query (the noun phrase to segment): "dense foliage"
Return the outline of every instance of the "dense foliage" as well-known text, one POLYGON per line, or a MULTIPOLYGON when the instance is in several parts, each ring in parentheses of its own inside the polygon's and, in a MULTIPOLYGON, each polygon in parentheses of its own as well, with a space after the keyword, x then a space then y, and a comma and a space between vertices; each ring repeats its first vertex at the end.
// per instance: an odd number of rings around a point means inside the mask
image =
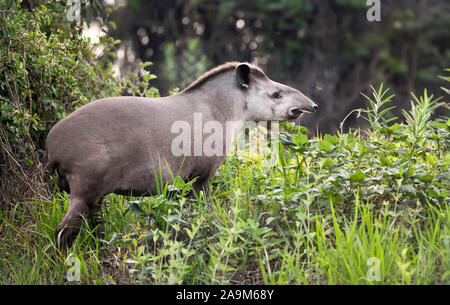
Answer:
MULTIPOLYGON (((10 202, 10 196, 19 196, 14 190, 15 181, 25 182, 33 189, 33 181, 27 177, 34 174, 29 172, 29 167, 35 172, 42 159, 46 135, 51 126, 76 108, 94 99, 119 94, 111 71, 103 60, 94 54, 90 42, 82 36, 82 24, 68 22, 65 5, 57 2, 43 4, 32 9, 23 9, 18 1, 10 1, 0 0, 0 7, 0 127, 1 149, 0 160, 3 191, 1 199, 10 202)), ((107 51, 115 42, 110 37, 102 42, 107 51)), ((22 188, 20 192, 27 192, 22 188)))
MULTIPOLYGON (((81 35, 81 24, 66 22, 63 4, 51 2, 33 7, 21 8, 17 1, 0 0, 0 80, 2 197, 9 184, 20 182, 33 192, 25 197, 21 189, 17 189, 20 200, 11 195, 6 198, 11 205, 0 207, 0 284, 113 284, 117 283, 192 284, 450 284, 450 207, 449 146, 450 120, 447 115, 433 119, 434 111, 448 112, 448 103, 424 90, 422 95, 395 96, 381 85, 365 97, 359 96, 358 101, 368 107, 352 111, 353 115, 368 126, 367 130, 341 128, 337 135, 316 133, 313 138, 305 127, 286 123, 277 143, 261 154, 243 150, 230 155, 215 176, 207 192, 194 199, 187 196, 193 183, 178 179, 171 185, 161 185, 160 193, 151 197, 135 198, 111 195, 104 199, 102 220, 99 225, 85 224, 73 247, 66 251, 58 248, 54 239, 54 230, 68 209, 69 195, 54 189, 50 196, 43 196, 34 185, 36 172, 42 178, 41 153, 48 128, 72 110, 93 99, 114 94, 125 94, 155 97, 160 93, 154 86, 156 76, 148 71, 150 63, 138 63, 138 72, 116 82, 111 74, 109 61, 117 41, 105 36, 100 42, 106 56, 99 57, 93 54, 89 41, 81 35), (78 280, 67 275, 75 260, 80 267, 78 280), (407 103, 409 107, 397 110, 399 118, 393 117, 393 107, 407 103)), ((200 63, 188 73, 199 73, 207 60, 198 53, 199 41, 192 39, 182 57, 185 63, 200 63)), ((294 12, 308 10, 303 1, 280 1, 294 12)), ((170 56, 164 60, 165 64, 176 66, 174 45, 165 47, 170 56)), ((224 0, 221 9, 223 21, 234 5, 224 0)), ((360 6, 360 2, 339 0, 336 5, 360 6)), ((261 4, 278 11, 266 1, 248 2, 261 4)), ((129 1, 131 8, 140 1, 129 1)))
POLYGON ((192 185, 176 178, 174 185, 163 185, 160 194, 145 198, 133 198, 111 195, 104 199, 103 218, 100 226, 85 226, 70 250, 61 252, 54 241, 54 229, 66 211, 69 201, 68 195, 56 192, 51 202, 36 201, 19 204, 1 223, 0 281, 4 283, 86 283, 95 284, 118 283, 187 284, 351 284, 448 284, 450 280, 449 160, 450 121, 433 121, 429 119, 431 112, 440 102, 425 94, 413 102, 412 110, 405 112, 405 123, 391 124, 380 115, 388 106, 392 97, 380 87, 370 100, 370 107, 359 112, 371 121, 371 128, 364 132, 357 130, 335 136, 329 135, 308 140, 305 128, 288 124, 280 139, 277 162, 273 162, 273 151, 260 155, 244 152, 229 156, 215 177, 208 192, 195 199, 187 197, 192 185), (80 278, 72 282, 67 275, 75 260, 80 263, 80 278))
MULTIPOLYGON (((155 84, 163 94, 174 87, 184 88, 194 78, 206 69, 228 61, 253 61, 260 65, 271 78, 299 89, 312 98, 319 106, 319 112, 302 122, 311 130, 316 130, 316 124, 321 132, 335 133, 336 127, 351 110, 361 107, 360 92, 370 93, 369 85, 381 81, 394 90, 399 98, 395 101, 398 107, 386 115, 399 116, 401 109, 409 106, 410 92, 422 92, 426 87, 430 93, 438 96, 442 94, 439 88, 443 83, 437 76, 445 68, 450 67, 450 3, 445 0, 381 0, 381 22, 369 22, 366 17, 369 7, 366 0, 335 0, 327 1, 305 0, 242 0, 238 1, 224 0, 159 1, 155 0, 127 0, 128 5, 116 13, 113 18, 121 25, 112 34, 121 40, 126 55, 129 50, 136 50, 136 58, 157 63, 153 70, 159 77, 155 84)), ((366 125, 352 116, 346 122, 345 129, 349 126, 366 125)), ((121 68, 127 72, 133 62, 124 57, 121 68)), ((443 110, 438 110, 436 114, 443 114, 443 110)))

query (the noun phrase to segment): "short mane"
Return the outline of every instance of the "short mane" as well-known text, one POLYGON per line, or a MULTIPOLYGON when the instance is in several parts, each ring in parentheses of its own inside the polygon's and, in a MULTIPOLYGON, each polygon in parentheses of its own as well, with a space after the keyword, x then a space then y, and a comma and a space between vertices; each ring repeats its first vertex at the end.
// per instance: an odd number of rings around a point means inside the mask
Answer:
MULTIPOLYGON (((190 91, 199 87, 206 82, 217 75, 218 75, 231 70, 234 70, 239 63, 240 62, 233 62, 227 62, 212 69, 206 72, 182 91, 186 92, 190 91)), ((247 63, 250 67, 252 73, 255 75, 262 77, 266 77, 265 73, 262 70, 262 69, 255 65, 247 63)))

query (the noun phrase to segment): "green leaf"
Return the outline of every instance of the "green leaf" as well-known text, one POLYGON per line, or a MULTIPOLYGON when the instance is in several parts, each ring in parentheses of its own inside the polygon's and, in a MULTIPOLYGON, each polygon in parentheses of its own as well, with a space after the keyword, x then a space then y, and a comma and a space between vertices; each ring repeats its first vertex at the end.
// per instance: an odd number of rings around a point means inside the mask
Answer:
POLYGON ((389 131, 393 133, 394 133, 403 129, 403 126, 402 126, 397 123, 395 123, 395 124, 389 127, 389 131))
POLYGON ((390 134, 391 132, 391 130, 387 127, 383 126, 380 130, 381 134, 382 133, 390 134))
POLYGON ((279 139, 281 143, 281 144, 289 146, 294 145, 296 144, 291 141, 290 141, 286 135, 287 134, 281 133, 279 135, 279 139))
POLYGON ((434 166, 438 164, 438 160, 436 156, 434 154, 429 153, 426 157, 426 161, 430 164, 434 166))
POLYGON ((300 146, 303 145, 308 142, 308 137, 306 135, 302 134, 298 134, 298 135, 293 136, 293 142, 294 142, 296 146, 300 146))
POLYGON ((113 21, 109 21, 108 24, 115 30, 117 30, 117 26, 115 22, 113 21))
POLYGON ((132 201, 129 207, 135 214, 143 216, 151 216, 143 210, 139 205, 140 201, 132 201))
POLYGON ((437 199, 441 196, 440 193, 439 189, 432 185, 427 189, 427 192, 429 196, 437 199))
POLYGON ((325 141, 319 141, 318 144, 318 148, 323 151, 328 153, 332 151, 332 148, 329 142, 325 141))
POLYGON ((382 156, 380 156, 380 164, 383 166, 387 166, 392 167, 393 165, 393 163, 388 159, 382 156))
POLYGON ((445 165, 449 165, 450 163, 450 154, 448 154, 444 156, 442 160, 442 163, 445 165))
POLYGON ((328 158, 327 157, 324 161, 323 159, 322 166, 324 167, 328 167, 333 165, 334 164, 332 159, 328 158))
POLYGON ((448 125, 444 123, 437 122, 433 122, 435 123, 432 123, 432 127, 433 126, 437 128, 439 128, 446 129, 448 125))
POLYGON ((358 144, 358 151, 362 154, 364 154, 368 152, 369 151, 367 147, 365 147, 364 143, 360 142, 358 144))
POLYGON ((293 128, 296 130, 300 133, 308 133, 308 129, 306 127, 299 125, 297 125, 293 128))
POLYGON ((338 202, 342 202, 343 198, 340 194, 332 192, 329 192, 328 195, 328 199, 332 201, 334 203, 338 202))
POLYGON ((416 197, 417 194, 415 188, 411 185, 401 185, 399 189, 399 191, 409 196, 410 197, 416 197))
POLYGON ((413 166, 409 165, 411 166, 408 166, 407 171, 405 168, 405 171, 403 173, 403 177, 410 177, 414 174, 415 170, 413 166))
POLYGON ((350 175, 350 180, 353 182, 359 182, 363 181, 366 177, 366 176, 363 172, 359 171, 355 173, 350 175))
POLYGON ((428 173, 419 178, 419 180, 423 182, 428 183, 432 182, 434 178, 434 176, 428 173))
POLYGON ((326 134, 324 138, 325 141, 333 145, 337 145, 339 142, 339 138, 337 136, 333 135, 334 136, 327 134, 326 134))

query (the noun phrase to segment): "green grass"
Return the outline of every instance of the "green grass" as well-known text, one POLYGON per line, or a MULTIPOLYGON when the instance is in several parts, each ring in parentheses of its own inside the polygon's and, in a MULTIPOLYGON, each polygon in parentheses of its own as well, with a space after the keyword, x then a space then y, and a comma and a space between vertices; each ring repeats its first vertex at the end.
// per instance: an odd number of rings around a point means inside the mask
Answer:
POLYGON ((100 226, 85 224, 73 247, 66 251, 57 250, 54 238, 54 229, 63 217, 68 205, 68 195, 55 191, 52 202, 19 202, 12 209, 1 211, 0 236, 0 284, 108 284, 127 283, 166 284, 450 284, 449 156, 448 151, 450 123, 448 118, 432 121, 428 115, 439 103, 427 94, 415 100, 413 111, 406 113, 406 124, 394 124, 383 118, 387 93, 381 87, 370 99, 370 107, 360 112, 370 121, 372 128, 364 132, 356 130, 334 136, 326 135, 307 140, 304 128, 287 123, 280 138, 278 162, 273 162, 273 154, 256 155, 241 153, 228 157, 214 178, 206 195, 191 200, 186 195, 191 186, 179 180, 172 186, 166 186, 158 196, 137 198, 109 195, 104 200, 100 226), (69 281, 75 261, 79 263, 80 281, 69 281))

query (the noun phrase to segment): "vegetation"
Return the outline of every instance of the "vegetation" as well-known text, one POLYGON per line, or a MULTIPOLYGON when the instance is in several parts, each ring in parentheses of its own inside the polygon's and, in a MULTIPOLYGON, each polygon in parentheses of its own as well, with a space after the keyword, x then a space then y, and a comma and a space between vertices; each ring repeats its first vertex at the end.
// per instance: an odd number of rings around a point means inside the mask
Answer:
MULTIPOLYGON (((335 133, 336 127, 350 111, 360 107, 360 92, 370 94, 369 85, 382 82, 396 93, 398 108, 391 110, 389 115, 401 116, 401 109, 409 107, 410 91, 421 92, 426 88, 436 95, 444 82, 435 76, 450 65, 450 7, 447 0, 424 1, 418 0, 381 0, 381 22, 368 22, 366 15, 370 6, 366 0, 333 0, 327 1, 305 0, 223 0, 219 1, 205 0, 171 1, 143 0, 127 0, 128 4, 114 14, 114 20, 120 21, 120 27, 112 32, 113 37, 122 40, 121 46, 129 50, 136 50, 136 58, 157 63, 152 70, 159 77, 154 83, 164 94, 174 87, 184 88, 199 70, 212 67, 232 60, 255 62, 273 79, 300 89, 319 105, 323 105, 315 115, 304 119, 303 124, 311 130, 318 130, 324 133, 335 133), (173 62, 178 69, 168 69, 173 62), (192 51, 193 44, 198 44, 197 49, 192 51)), ((352 115, 347 121, 343 129, 368 126, 352 115)), ((127 72, 134 60, 123 59, 122 69, 127 72)), ((436 114, 445 114, 444 109, 438 109, 436 114)))
POLYGON ((448 153, 450 121, 429 121, 429 114, 439 103, 426 93, 413 104, 412 110, 405 113, 407 123, 390 125, 383 120, 378 107, 391 99, 381 87, 374 95, 370 108, 364 111, 372 121, 372 128, 362 135, 359 130, 337 136, 328 135, 308 140, 302 127, 288 124, 280 139, 279 163, 264 162, 273 156, 241 154, 229 157, 213 181, 208 193, 194 200, 186 197, 191 185, 179 179, 172 185, 165 185, 159 195, 140 199, 111 195, 105 200, 101 227, 90 228, 87 224, 69 252, 57 250, 54 239, 54 230, 68 207, 68 195, 55 191, 52 202, 33 201, 18 203, 8 215, 2 215, 2 254, 0 279, 4 283, 42 284, 49 283, 67 283, 67 272, 73 265, 73 258, 80 262, 80 282, 92 284, 121 283, 183 284, 325 284, 449 284, 449 242, 450 238, 449 175, 450 157, 448 153), (372 277, 367 274, 374 265, 380 271, 372 277))
MULTIPOLYGON (((146 70, 148 63, 142 63, 138 74, 130 74, 116 85, 105 57, 96 57, 77 26, 58 21, 62 9, 58 3, 27 11, 10 5, 16 1, 0 1, 0 76, 1 128, 2 134, 2 193, 7 185, 22 185, 9 195, 0 210, 0 284, 107 284, 130 283, 173 284, 449 284, 450 280, 449 147, 450 120, 448 116, 433 118, 432 113, 439 108, 448 110, 448 104, 424 91, 422 95, 412 94, 410 108, 401 110, 401 118, 395 119, 390 111, 399 101, 382 84, 360 100, 366 100, 367 108, 355 110, 356 117, 369 123, 366 130, 355 129, 310 137, 306 128, 285 123, 278 143, 273 143, 271 152, 256 154, 246 151, 230 155, 215 176, 207 192, 194 199, 187 197, 192 183, 176 179, 173 185, 161 185, 159 195, 139 198, 110 195, 104 199, 100 225, 85 224, 73 247, 66 251, 57 248, 53 232, 68 208, 69 196, 55 188, 48 194, 42 176, 37 180, 25 173, 41 172, 43 141, 50 126, 75 108, 92 99, 115 94, 128 94, 154 97, 160 94, 151 84, 155 76, 146 70), (30 185, 27 176, 37 194, 25 194, 21 191, 30 185), (278 153, 274 161, 272 150, 278 153)), ((117 42, 106 37, 101 43, 111 47, 117 42)))
MULTIPOLYGON (((19 196, 26 197, 39 196, 42 185, 42 167, 41 160, 46 136, 51 126, 76 108, 90 101, 119 93, 110 68, 105 61, 94 54, 89 40, 83 37, 81 24, 67 23, 65 6, 57 2, 31 10, 23 9, 17 1, 0 0, 0 98, 1 124, 0 128, 1 152, 0 158, 2 187, 3 191, 0 197, 2 201, 11 203, 11 197, 19 196), (25 188, 19 185, 24 183, 28 186, 25 188)), ((101 43, 106 53, 118 42, 106 37, 101 43)))

